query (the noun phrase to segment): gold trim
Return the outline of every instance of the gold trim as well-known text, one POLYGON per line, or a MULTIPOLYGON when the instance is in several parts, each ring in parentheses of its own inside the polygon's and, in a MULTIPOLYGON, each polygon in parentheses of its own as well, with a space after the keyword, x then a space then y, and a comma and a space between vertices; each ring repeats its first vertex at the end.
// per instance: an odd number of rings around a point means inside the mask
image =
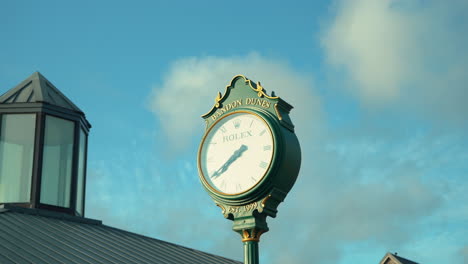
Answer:
POLYGON ((261 207, 264 208, 266 204, 266 202, 273 196, 271 194, 269 195, 265 198, 263 200, 261 203, 261 207))
POLYGON ((278 103, 276 103, 275 105, 274 103, 274 108, 279 120, 281 121, 282 119, 282 115, 281 115, 279 110, 278 107, 278 103))
POLYGON ((264 96, 264 92, 263 92, 264 90, 262 86, 261 85, 260 80, 257 85, 257 89, 255 89, 253 90, 257 92, 257 96, 259 97, 263 97, 264 96))
POLYGON ((203 136, 198 152, 197 159, 197 163, 199 174, 199 176, 204 184, 207 186, 213 191, 217 193, 222 195, 233 196, 239 195, 247 192, 251 190, 256 187, 259 183, 263 181, 270 169, 272 165, 273 159, 275 157, 276 151, 275 144, 276 146, 276 140, 272 129, 268 123, 263 117, 256 113, 245 110, 238 110, 229 113, 223 116, 219 119, 214 122, 203 136), (273 148, 272 155, 268 167, 265 172, 263 176, 259 179, 255 185, 244 191, 239 193, 230 194, 219 191, 215 189, 212 185, 208 183, 202 169, 201 162, 201 152, 204 146, 205 140, 217 123, 231 115, 238 114, 241 113, 245 113, 257 116, 260 120, 264 122, 267 128, 269 129, 273 144, 272 143, 273 148))
POLYGON ((220 107, 220 103, 219 102, 221 101, 222 97, 220 92, 219 91, 215 99, 215 107, 218 108, 220 107))
POLYGON ((220 106, 220 102, 224 100, 224 98, 228 93, 228 91, 233 85, 234 80, 240 77, 244 79, 245 83, 249 85, 251 89, 257 92, 257 96, 260 97, 265 97, 269 99, 279 99, 279 97, 277 96, 269 96, 265 91, 263 87, 262 85, 261 87, 260 81, 256 84, 247 78, 243 75, 240 74, 233 77, 229 85, 228 84, 225 88, 224 96, 219 91, 215 99, 215 103, 213 107, 206 113, 200 116, 203 118, 205 117, 213 111, 213 109, 221 107, 220 106), (255 84, 256 88, 251 83, 255 84))
POLYGON ((242 230, 242 242, 254 241, 259 242, 260 240, 260 236, 266 231, 255 229, 257 228, 252 228, 254 229, 246 230, 247 229, 242 230))
POLYGON ((264 89, 259 80, 257 86, 256 90, 251 84, 249 79, 248 81, 249 83, 249 85, 253 90, 257 92, 258 97, 265 97, 269 99, 276 99, 280 98, 276 96, 271 96, 267 95, 264 89))
POLYGON ((247 230, 243 230, 242 233, 242 237, 243 239, 247 239, 251 236, 250 235, 247 230))
POLYGON ((221 205, 216 203, 216 206, 220 207, 222 210, 222 214, 225 214, 226 210, 225 210, 224 206, 221 205))

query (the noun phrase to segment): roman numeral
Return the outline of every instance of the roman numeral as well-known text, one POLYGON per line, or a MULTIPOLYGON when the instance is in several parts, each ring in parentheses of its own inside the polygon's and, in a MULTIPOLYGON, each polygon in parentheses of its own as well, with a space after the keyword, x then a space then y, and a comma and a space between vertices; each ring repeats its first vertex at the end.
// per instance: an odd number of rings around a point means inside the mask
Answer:
POLYGON ((223 126, 221 127, 220 128, 221 132, 224 133, 228 130, 223 126))
POLYGON ((236 191, 240 191, 242 188, 243 187, 239 184, 236 184, 236 191))
POLYGON ((220 188, 222 189, 225 188, 226 184, 224 180, 221 182, 220 188))
POLYGON ((253 177, 251 177, 251 181, 254 183, 258 180, 253 177))
POLYGON ((250 125, 249 128, 251 127, 254 121, 255 120, 252 120, 250 125))
POLYGON ((264 148, 263 149, 264 151, 271 150, 272 146, 270 145, 266 145, 262 147, 264 148))
POLYGON ((235 129, 238 129, 240 127, 241 121, 242 120, 237 119, 235 120, 234 120, 233 124, 235 129))
POLYGON ((267 167, 268 163, 263 161, 261 161, 259 165, 261 168, 265 169, 267 167))
POLYGON ((264 129, 264 130, 260 132, 259 136, 261 136, 266 133, 266 129, 264 129))

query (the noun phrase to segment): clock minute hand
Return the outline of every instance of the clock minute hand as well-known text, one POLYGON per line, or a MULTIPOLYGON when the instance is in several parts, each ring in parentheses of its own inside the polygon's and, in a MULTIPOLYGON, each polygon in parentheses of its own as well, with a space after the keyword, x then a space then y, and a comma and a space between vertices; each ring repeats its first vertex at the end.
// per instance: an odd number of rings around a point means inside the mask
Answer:
POLYGON ((227 161, 210 177, 212 178, 216 178, 218 177, 227 170, 231 163, 232 164, 242 153, 242 152, 246 150, 248 146, 242 145, 239 149, 235 151, 227 161))
POLYGON ((228 166, 233 162, 240 157, 245 150, 247 150, 247 146, 243 145, 238 149, 233 154, 223 166, 223 167, 228 166))
POLYGON ((230 165, 241 156, 243 152, 247 150, 249 148, 245 145, 241 145, 241 147, 235 151, 227 161, 216 171, 215 171, 211 177, 212 178, 216 178, 218 177, 227 170, 230 165))

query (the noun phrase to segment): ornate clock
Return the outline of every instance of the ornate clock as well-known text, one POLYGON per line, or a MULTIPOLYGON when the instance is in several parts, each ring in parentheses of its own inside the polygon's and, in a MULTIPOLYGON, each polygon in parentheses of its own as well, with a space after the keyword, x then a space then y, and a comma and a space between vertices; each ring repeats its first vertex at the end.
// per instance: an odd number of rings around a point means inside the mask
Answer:
POLYGON ((268 231, 266 216, 275 217, 277 212, 277 207, 284 199, 296 180, 299 171, 301 158, 299 143, 294 132, 294 127, 289 117, 289 112, 293 107, 280 98, 273 95, 268 95, 261 85, 251 81, 241 75, 234 77, 223 96, 219 93, 215 100, 215 104, 209 112, 202 116, 206 122, 206 130, 201 142, 198 153, 198 161, 199 175, 203 186, 216 203, 223 211, 223 215, 227 218, 234 221, 233 230, 241 234, 245 247, 245 263, 258 263, 258 242, 261 234, 268 231))

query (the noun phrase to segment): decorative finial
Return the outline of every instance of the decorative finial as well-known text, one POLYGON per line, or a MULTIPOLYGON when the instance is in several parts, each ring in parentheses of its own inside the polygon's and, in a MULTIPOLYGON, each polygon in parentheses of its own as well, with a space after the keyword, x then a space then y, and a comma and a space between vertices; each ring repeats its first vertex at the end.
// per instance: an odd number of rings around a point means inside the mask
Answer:
POLYGON ((222 96, 220 92, 219 91, 215 99, 215 107, 218 108, 220 107, 220 105, 219 101, 221 100, 222 96))
POLYGON ((263 95, 263 88, 259 80, 257 87, 258 86, 256 90, 254 90, 258 92, 258 97, 262 97, 263 95))

